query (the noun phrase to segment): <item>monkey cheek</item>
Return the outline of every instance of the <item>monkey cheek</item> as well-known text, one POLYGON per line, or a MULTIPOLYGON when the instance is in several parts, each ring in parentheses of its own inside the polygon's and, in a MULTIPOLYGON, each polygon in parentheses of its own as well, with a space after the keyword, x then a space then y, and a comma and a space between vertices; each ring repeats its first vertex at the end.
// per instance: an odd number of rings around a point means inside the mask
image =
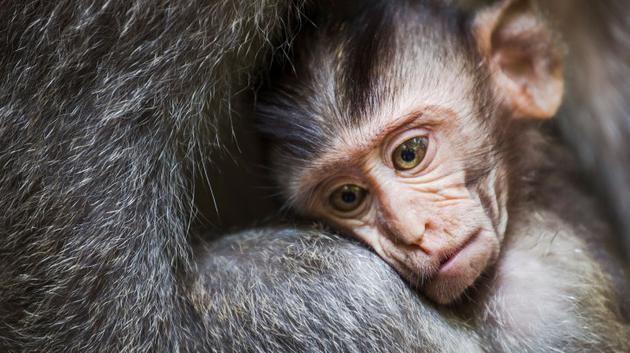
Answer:
POLYGON ((496 256, 496 250, 498 247, 498 240, 485 237, 485 239, 478 239, 467 247, 441 267, 434 277, 428 281, 424 289, 425 295, 437 303, 443 305, 449 304, 460 298, 465 291, 475 283, 475 282, 496 256))

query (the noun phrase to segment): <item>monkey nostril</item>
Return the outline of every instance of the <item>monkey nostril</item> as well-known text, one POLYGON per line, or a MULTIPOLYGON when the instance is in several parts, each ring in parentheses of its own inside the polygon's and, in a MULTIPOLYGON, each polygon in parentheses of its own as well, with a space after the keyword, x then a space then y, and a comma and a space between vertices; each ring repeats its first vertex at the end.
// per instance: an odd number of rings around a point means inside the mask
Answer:
POLYGON ((419 229, 415 236, 413 243, 418 246, 425 252, 427 252, 423 246, 422 246, 425 239, 425 237, 427 230, 431 229, 431 224, 430 222, 426 222, 421 229, 419 229))
POLYGON ((419 229, 412 235, 410 245, 415 245, 422 246, 423 240, 424 242, 426 232, 430 229, 430 222, 428 222, 424 224, 424 226, 420 229, 419 229))
POLYGON ((407 245, 416 246, 422 247, 422 246, 425 236, 426 227, 423 228, 415 231, 410 234, 406 237, 404 237, 406 241, 407 245))
POLYGON ((412 246, 422 247, 424 236, 422 233, 420 233, 409 238, 407 242, 406 241, 407 245, 412 246))
POLYGON ((426 244, 425 243, 425 236, 424 231, 417 233, 410 237, 406 243, 406 245, 410 246, 417 249, 418 248, 423 252, 428 255, 430 255, 430 251, 426 244))
POLYGON ((424 236, 424 232, 397 232, 393 239, 400 245, 407 247, 422 247, 424 236))

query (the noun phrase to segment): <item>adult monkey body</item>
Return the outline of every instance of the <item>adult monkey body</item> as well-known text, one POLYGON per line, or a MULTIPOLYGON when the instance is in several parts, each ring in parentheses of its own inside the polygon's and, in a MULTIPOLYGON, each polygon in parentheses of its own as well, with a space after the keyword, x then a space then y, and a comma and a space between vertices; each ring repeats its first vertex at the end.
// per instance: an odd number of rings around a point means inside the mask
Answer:
MULTIPOLYGON (((255 248, 243 246, 243 253, 230 253, 215 247, 241 244, 243 239, 228 240, 193 257, 187 230, 190 217, 190 176, 196 148, 215 141, 214 119, 224 119, 230 95, 238 90, 268 46, 267 40, 283 29, 280 24, 293 5, 283 1, 258 3, 247 1, 188 1, 167 3, 140 0, 125 2, 87 1, 3 1, 0 13, 1 47, 0 134, 0 352, 79 352, 254 351, 261 347, 271 352, 294 348, 311 351, 460 352, 462 346, 482 352, 481 337, 452 316, 437 315, 410 292, 384 264, 359 247, 315 233, 306 242, 278 248, 264 244, 284 240, 274 229, 243 237, 262 240, 255 248), (332 292, 336 297, 321 296, 346 308, 343 327, 330 307, 299 306, 299 299, 332 292), (353 274, 371 282, 361 290, 348 284, 346 293, 333 292, 337 284, 352 283, 338 273, 353 274), (265 262, 268 251, 291 253, 291 248, 300 255, 291 262, 265 262), (194 270, 194 262, 206 262, 202 254, 212 260, 204 268, 210 295, 204 296, 202 277, 194 270), (269 304, 275 292, 281 299, 283 291, 297 299, 288 307, 269 304), (270 287, 271 269, 293 285, 270 287), (248 279, 260 285, 254 293, 246 291, 235 281, 248 279), (365 288, 393 300, 386 306, 370 298, 365 288), (263 323, 278 330, 264 331, 256 323, 263 323), (241 306, 221 306, 230 298, 241 306), (262 263, 243 262, 243 254, 262 263), (226 257, 231 266, 227 272, 222 256, 226 257), (366 331, 374 334, 367 341, 362 335, 366 331)), ((546 347, 532 345, 532 350, 547 351, 546 347)))
POLYGON ((256 70, 260 52, 271 47, 267 40, 284 30, 283 22, 295 5, 285 0, 256 3, 249 1, 2 1, 0 19, 2 57, 0 61, 0 169, 0 352, 160 352, 193 351, 203 330, 190 305, 196 274, 189 233, 193 210, 191 177, 218 140, 215 125, 226 119, 233 95, 243 86, 249 73, 256 70))

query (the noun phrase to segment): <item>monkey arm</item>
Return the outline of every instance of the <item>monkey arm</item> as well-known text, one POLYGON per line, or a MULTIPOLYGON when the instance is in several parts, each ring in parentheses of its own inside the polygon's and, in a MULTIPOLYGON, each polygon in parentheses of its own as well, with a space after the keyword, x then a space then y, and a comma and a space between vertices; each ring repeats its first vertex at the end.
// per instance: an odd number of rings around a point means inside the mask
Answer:
POLYGON ((372 252, 354 242, 313 230, 279 229, 261 229, 230 236, 208 245, 198 254, 200 271, 207 274, 203 282, 196 285, 193 294, 195 311, 200 312, 208 323, 208 331, 201 333, 200 340, 222 352, 251 352, 254 348, 267 352, 293 351, 300 352, 471 352, 482 352, 477 335, 466 327, 464 322, 445 311, 440 311, 415 294, 392 269, 372 252))

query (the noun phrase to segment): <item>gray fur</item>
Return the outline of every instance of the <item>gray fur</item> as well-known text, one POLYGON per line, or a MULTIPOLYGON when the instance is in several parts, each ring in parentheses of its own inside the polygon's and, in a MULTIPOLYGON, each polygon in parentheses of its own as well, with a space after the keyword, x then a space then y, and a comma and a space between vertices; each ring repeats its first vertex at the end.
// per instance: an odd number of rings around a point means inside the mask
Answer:
POLYGON ((278 35, 282 35, 294 6, 286 1, 177 1, 143 0, 133 1, 2 1, 0 15, 0 267, 0 352, 166 352, 189 351, 193 320, 187 312, 187 284, 196 277, 190 242, 190 228, 194 210, 191 175, 203 174, 203 162, 218 143, 219 124, 225 125, 234 95, 248 83, 248 75, 258 68, 278 35))
POLYGON ((200 269, 209 274, 200 286, 208 289, 207 300, 200 310, 220 328, 199 339, 214 344, 216 352, 389 352, 393 353, 412 352, 483 352, 478 337, 463 321, 446 312, 441 312, 416 295, 391 268, 366 248, 338 237, 323 234, 319 231, 284 229, 265 229, 233 236, 213 244, 205 251, 200 269))
POLYGON ((417 297, 390 269, 369 252, 348 241, 311 231, 263 230, 248 232, 193 252, 191 225, 195 210, 193 177, 216 169, 203 163, 219 146, 220 127, 228 124, 234 96, 248 84, 274 46, 282 45, 300 2, 263 0, 173 1, 149 0, 117 1, 96 0, 24 1, 0 1, 0 267, 0 352, 287 352, 296 351, 359 352, 431 352, 490 351, 462 319, 448 313, 440 314, 417 297))

